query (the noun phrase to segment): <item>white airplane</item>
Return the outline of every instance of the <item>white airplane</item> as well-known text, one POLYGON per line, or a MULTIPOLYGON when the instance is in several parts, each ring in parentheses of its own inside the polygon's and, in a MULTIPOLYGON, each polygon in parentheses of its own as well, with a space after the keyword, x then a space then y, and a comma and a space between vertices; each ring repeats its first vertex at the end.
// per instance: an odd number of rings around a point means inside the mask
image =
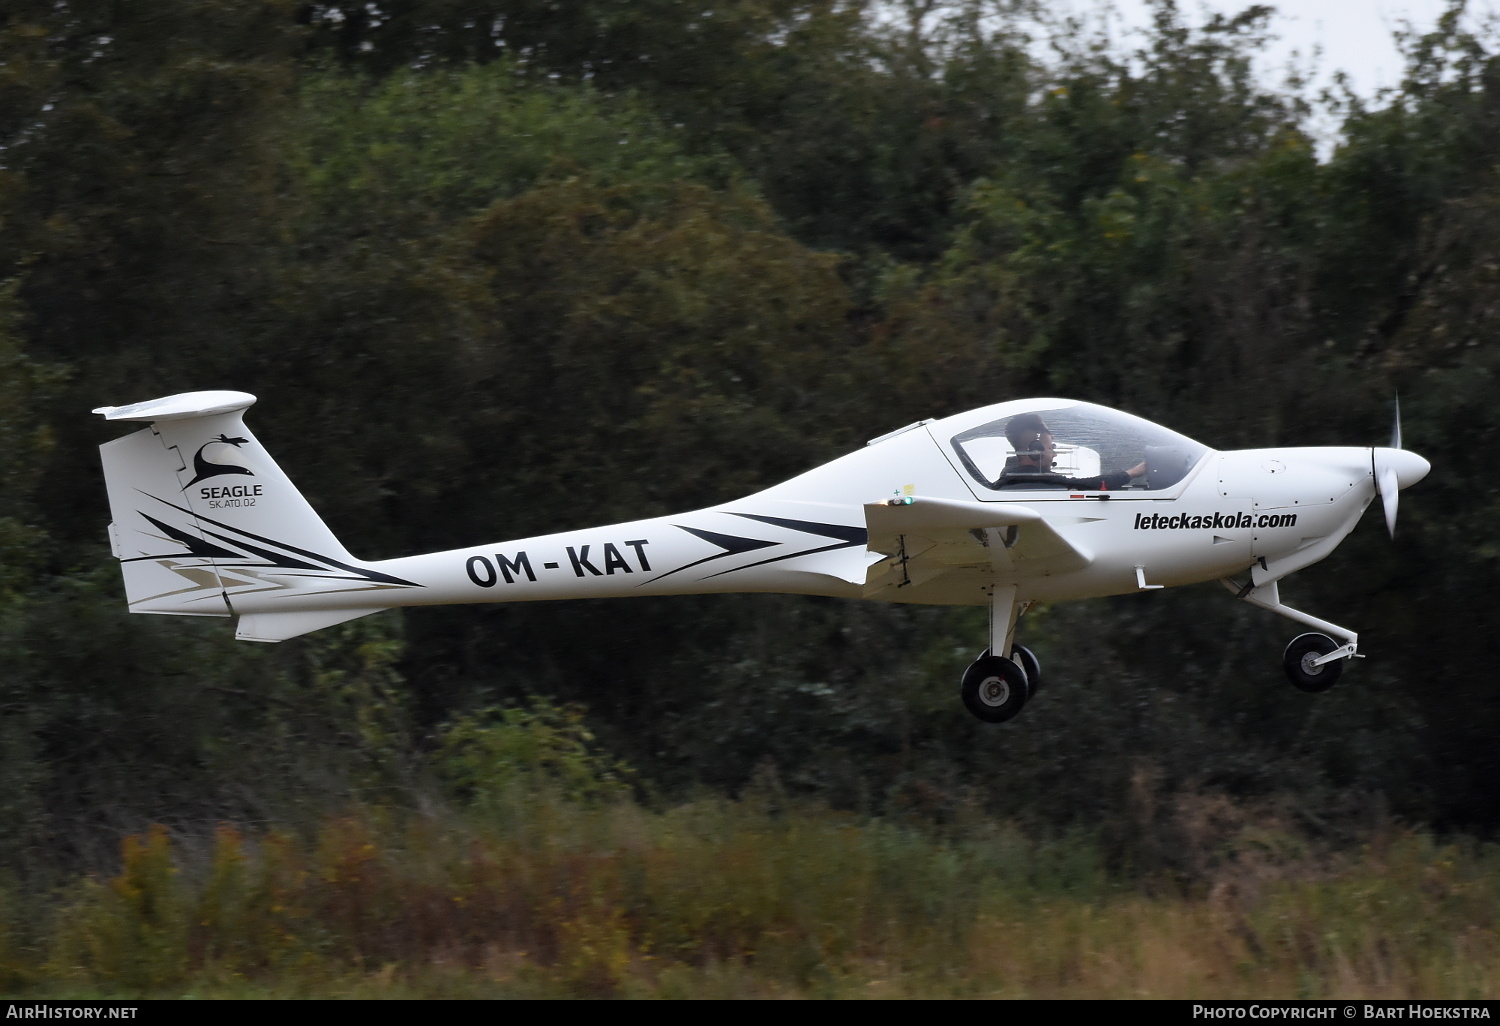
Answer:
POLYGON ((1240 599, 1312 628, 1289 644, 1283 665, 1292 684, 1309 693, 1328 689, 1357 651, 1357 634, 1282 604, 1277 582, 1331 553, 1378 494, 1393 535, 1399 491, 1423 479, 1431 466, 1401 446, 1398 422, 1391 447, 1277 448, 1218 452, 1146 420, 1097 405, 1060 399, 1017 399, 939 420, 922 420, 875 439, 862 449, 746 498, 679 515, 374 562, 357 559, 343 547, 241 420, 254 395, 209 390, 94 411, 110 420, 147 422, 150 426, 100 446, 113 519, 109 532, 132 612, 238 618, 237 638, 272 643, 395 606, 730 592, 777 592, 930 604, 980 605, 991 608, 989 648, 962 676, 965 706, 982 721, 1001 722, 1017 714, 1041 682, 1037 658, 1014 640, 1018 618, 1032 605, 1219 580, 1240 599))

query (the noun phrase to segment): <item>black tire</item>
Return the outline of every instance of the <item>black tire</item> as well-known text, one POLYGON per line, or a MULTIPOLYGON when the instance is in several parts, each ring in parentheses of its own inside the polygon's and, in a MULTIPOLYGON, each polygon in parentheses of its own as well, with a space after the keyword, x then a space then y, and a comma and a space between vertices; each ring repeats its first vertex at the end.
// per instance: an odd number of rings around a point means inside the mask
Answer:
POLYGON ((1294 687, 1306 693, 1321 693, 1332 687, 1340 677, 1348 660, 1339 659, 1315 667, 1310 665, 1312 660, 1341 648, 1333 639, 1319 633, 1307 633, 1294 638, 1285 651, 1283 663, 1285 674, 1294 687))
POLYGON ((1019 713, 1029 697, 1030 690, 1025 672, 1012 660, 991 656, 982 656, 967 669, 962 679, 961 692, 965 707, 977 718, 986 722, 997 723, 1009 720, 1019 713))
POLYGON ((1019 645, 1015 645, 1012 654, 1012 661, 1016 662, 1023 670, 1027 678, 1029 693, 1028 700, 1035 697, 1041 687, 1042 676, 1039 660, 1029 648, 1019 645))

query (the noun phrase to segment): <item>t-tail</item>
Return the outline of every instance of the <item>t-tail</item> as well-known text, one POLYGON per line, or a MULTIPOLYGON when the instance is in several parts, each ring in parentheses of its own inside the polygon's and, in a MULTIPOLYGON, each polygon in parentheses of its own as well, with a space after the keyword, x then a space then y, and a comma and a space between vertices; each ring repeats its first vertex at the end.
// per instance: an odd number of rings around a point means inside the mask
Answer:
POLYGON ((145 421, 150 426, 100 446, 113 521, 109 529, 112 550, 121 563, 131 612, 202 616, 238 616, 238 639, 277 642, 398 604, 388 592, 420 587, 415 583, 382 573, 350 555, 243 423, 242 412, 256 401, 254 396, 233 390, 186 393, 120 407, 103 407, 93 411, 112 421, 145 421))

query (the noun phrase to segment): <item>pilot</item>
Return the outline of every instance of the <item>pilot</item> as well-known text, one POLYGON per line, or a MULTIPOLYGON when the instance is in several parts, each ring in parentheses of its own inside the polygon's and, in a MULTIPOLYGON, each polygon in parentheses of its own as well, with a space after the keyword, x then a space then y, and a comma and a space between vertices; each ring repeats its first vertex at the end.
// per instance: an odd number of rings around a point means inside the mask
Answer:
POLYGON ((1130 482, 1146 473, 1147 465, 1144 461, 1128 469, 1090 478, 1070 478, 1051 472, 1056 453, 1054 436, 1039 414, 1027 413, 1012 417, 1006 428, 1006 436, 1016 454, 1007 460, 997 485, 1001 488, 1061 488, 1104 491, 1126 487, 1130 482))

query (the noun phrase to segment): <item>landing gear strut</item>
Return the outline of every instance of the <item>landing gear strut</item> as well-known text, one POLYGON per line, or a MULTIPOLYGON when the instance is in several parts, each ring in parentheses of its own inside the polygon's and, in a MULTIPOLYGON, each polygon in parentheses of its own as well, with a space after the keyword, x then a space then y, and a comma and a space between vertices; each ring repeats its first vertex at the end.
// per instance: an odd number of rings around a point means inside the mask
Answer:
POLYGON ((1241 587, 1229 579, 1223 579, 1221 583, 1243 600, 1302 624, 1328 633, 1306 633, 1298 636, 1289 644, 1284 654, 1283 667, 1288 680, 1299 690, 1310 693, 1326 691, 1334 685, 1342 674, 1347 660, 1361 657, 1357 652, 1357 634, 1284 605, 1280 602, 1277 582, 1272 581, 1257 587, 1241 587), (1342 639, 1345 643, 1340 645, 1330 634, 1342 639))
POLYGON ((992 595, 990 646, 963 674, 960 694, 966 707, 977 719, 992 723, 1004 722, 1016 716, 1041 685, 1040 662, 1028 648, 1012 644, 1016 622, 1025 607, 1015 603, 1015 586, 996 587, 992 595), (995 656, 996 651, 1013 653, 1011 658, 995 656))

